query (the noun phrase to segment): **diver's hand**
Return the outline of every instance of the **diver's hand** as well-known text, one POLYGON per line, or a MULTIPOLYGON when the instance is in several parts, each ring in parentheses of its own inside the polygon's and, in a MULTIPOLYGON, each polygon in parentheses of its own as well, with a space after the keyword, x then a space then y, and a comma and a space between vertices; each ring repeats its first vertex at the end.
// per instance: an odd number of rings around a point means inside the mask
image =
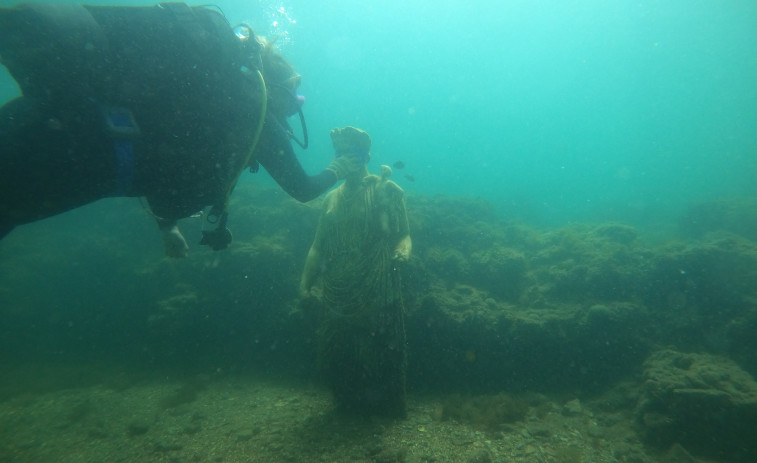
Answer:
POLYGON ((360 159, 354 156, 340 156, 333 159, 330 165, 326 170, 332 171, 335 174, 337 181, 345 178, 362 167, 363 163, 360 159))
POLYGON ((164 230, 162 230, 162 237, 166 256, 173 258, 183 258, 187 256, 189 248, 185 239, 179 229, 175 224, 174 226, 164 230))

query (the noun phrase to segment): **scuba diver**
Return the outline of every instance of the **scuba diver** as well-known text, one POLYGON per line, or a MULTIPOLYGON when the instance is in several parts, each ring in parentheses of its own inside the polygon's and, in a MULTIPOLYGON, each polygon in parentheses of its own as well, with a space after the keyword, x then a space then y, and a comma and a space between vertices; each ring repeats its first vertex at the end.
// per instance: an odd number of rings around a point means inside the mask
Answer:
POLYGON ((360 165, 346 157, 335 158, 327 168, 314 176, 305 173, 292 148, 292 140, 307 148, 307 131, 302 111, 303 97, 297 93, 301 78, 272 44, 256 36, 248 25, 232 28, 221 13, 213 9, 171 2, 149 7, 86 6, 70 4, 26 4, 0 10, 0 60, 21 88, 22 95, 0 107, 0 239, 19 225, 49 217, 106 197, 145 197, 161 231, 167 256, 184 257, 189 250, 176 222, 209 207, 201 243, 216 250, 227 248, 232 236, 226 226, 229 197, 241 173, 248 168, 254 172, 261 164, 287 193, 302 203, 316 198, 360 165), (304 140, 297 140, 286 118, 299 114, 304 140))

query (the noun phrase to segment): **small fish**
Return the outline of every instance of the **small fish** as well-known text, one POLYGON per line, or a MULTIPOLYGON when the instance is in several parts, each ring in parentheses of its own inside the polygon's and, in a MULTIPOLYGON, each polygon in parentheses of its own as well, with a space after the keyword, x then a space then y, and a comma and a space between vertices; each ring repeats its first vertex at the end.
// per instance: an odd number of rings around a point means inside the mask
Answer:
POLYGON ((414 182, 415 180, 414 176, 410 174, 405 174, 404 177, 411 182, 414 182))
POLYGON ((394 168, 398 169, 402 169, 405 167, 405 163, 402 161, 396 161, 393 165, 394 168))

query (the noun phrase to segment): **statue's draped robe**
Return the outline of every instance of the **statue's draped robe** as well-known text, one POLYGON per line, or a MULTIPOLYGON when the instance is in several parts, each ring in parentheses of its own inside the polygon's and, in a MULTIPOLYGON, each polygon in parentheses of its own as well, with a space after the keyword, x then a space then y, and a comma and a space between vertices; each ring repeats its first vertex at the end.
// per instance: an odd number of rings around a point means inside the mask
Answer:
POLYGON ((319 352, 320 366, 340 408, 366 413, 399 416, 405 416, 406 339, 398 262, 392 259, 396 246, 409 233, 403 190, 391 181, 373 175, 365 177, 359 190, 345 190, 343 186, 328 195, 316 237, 322 255, 323 295, 324 306, 319 327, 319 352))

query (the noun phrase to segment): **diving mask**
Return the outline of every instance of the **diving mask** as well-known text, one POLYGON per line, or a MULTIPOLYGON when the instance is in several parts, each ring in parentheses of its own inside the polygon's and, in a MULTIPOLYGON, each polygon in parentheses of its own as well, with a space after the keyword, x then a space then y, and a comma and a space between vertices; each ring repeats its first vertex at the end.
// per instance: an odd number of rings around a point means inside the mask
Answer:
POLYGON ((278 106, 282 108, 281 113, 288 117, 299 114, 302 129, 303 141, 300 141, 291 130, 284 130, 289 138, 294 141, 304 149, 307 149, 309 142, 307 128, 302 108, 305 101, 305 97, 297 93, 301 77, 298 73, 288 79, 280 83, 272 83, 267 85, 269 89, 269 95, 274 105, 278 106), (279 94, 283 94, 283 98, 275 96, 274 92, 278 92, 279 94))
POLYGON ((283 113, 288 117, 292 116, 300 112, 305 101, 305 97, 297 92, 301 80, 301 76, 297 74, 280 83, 268 83, 269 92, 277 92, 281 95, 272 95, 276 104, 283 107, 283 113))

